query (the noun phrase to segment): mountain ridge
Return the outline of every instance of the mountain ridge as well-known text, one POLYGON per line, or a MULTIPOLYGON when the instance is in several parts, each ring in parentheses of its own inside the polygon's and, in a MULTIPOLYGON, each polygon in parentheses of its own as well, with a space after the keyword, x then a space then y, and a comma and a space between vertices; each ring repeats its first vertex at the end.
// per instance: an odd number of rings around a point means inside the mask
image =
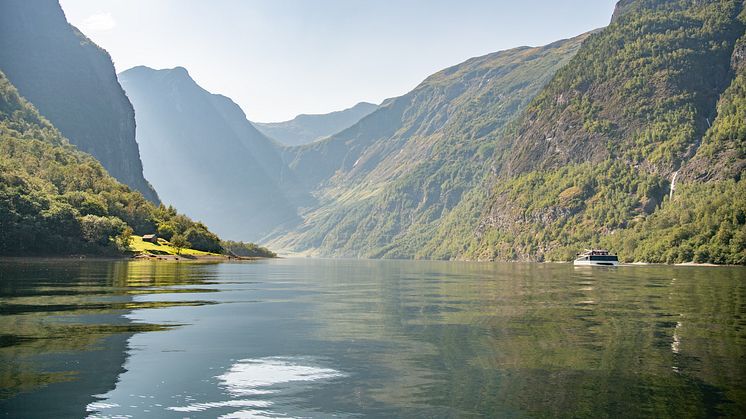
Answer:
POLYGON ((378 108, 378 105, 366 102, 361 102, 343 110, 322 114, 301 114, 288 121, 267 123, 251 122, 260 132, 286 146, 296 146, 311 143, 339 132, 349 127, 378 108))
POLYGON ((305 213, 305 222, 298 231, 277 235, 271 243, 279 248, 314 249, 313 254, 362 257, 415 257, 416 251, 410 237, 422 237, 461 200, 461 195, 475 186, 488 167, 485 159, 495 151, 499 133, 517 111, 521 109, 583 40, 586 34, 569 40, 559 41, 543 47, 522 47, 476 57, 433 74, 407 94, 384 101, 380 108, 346 130, 311 145, 286 149, 285 155, 290 167, 314 189, 322 205, 305 213))

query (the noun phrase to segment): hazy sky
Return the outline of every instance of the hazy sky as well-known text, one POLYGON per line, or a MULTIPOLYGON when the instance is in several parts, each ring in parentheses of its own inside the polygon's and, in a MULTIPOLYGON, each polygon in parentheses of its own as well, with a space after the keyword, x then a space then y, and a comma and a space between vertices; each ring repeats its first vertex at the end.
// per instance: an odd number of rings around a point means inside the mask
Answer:
POLYGON ((250 120, 264 122, 290 119, 300 113, 324 113, 349 107, 360 101, 379 103, 384 99, 405 94, 430 74, 471 57, 523 45, 542 45, 608 25, 616 0, 209 0, 60 0, 68 20, 110 53, 119 72, 140 64, 156 68, 186 67, 194 79, 207 90, 229 96, 243 108, 250 120))

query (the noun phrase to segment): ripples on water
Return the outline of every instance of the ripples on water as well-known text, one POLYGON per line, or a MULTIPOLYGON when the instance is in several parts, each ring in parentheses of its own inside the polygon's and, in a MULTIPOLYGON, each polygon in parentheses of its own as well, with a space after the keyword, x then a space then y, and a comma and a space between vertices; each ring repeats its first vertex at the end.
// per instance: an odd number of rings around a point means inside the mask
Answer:
POLYGON ((282 260, 240 264, 0 260, 0 415, 7 417, 212 417, 235 418, 301 417, 526 417, 661 417, 746 416, 746 270, 741 268, 623 267, 616 269, 576 269, 568 265, 316 260, 282 260))

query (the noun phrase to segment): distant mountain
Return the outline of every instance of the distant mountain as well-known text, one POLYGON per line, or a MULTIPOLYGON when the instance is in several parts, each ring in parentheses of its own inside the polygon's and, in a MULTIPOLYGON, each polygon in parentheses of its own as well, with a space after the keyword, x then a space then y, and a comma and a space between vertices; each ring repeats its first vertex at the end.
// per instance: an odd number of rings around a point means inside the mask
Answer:
POLYGON ((287 146, 292 146, 308 144, 337 133, 351 126, 378 108, 378 106, 368 102, 361 102, 353 107, 340 111, 316 115, 310 115, 302 114, 297 116, 289 121, 279 122, 252 122, 257 129, 267 136, 287 146))
MULTIPOLYGON (((573 56, 586 36, 576 38, 537 48, 523 47, 475 58, 430 76, 414 90, 403 96, 385 101, 377 110, 349 128, 329 138, 306 146, 285 149, 285 157, 296 174, 319 198, 320 205, 304 214, 302 227, 275 237, 272 246, 323 255, 362 257, 429 257, 422 249, 441 221, 475 189, 486 175, 498 169, 491 163, 494 155, 504 148, 501 140, 508 125, 562 66, 573 56)), ((476 220, 478 213, 469 217, 476 220)))
POLYGON ((204 226, 178 214, 173 208, 157 207, 139 193, 120 183, 108 174, 98 161, 69 143, 67 139, 27 101, 19 95, 17 90, 0 71, 0 255, 49 255, 91 253, 120 254, 118 247, 127 247, 127 228, 140 235, 165 230, 186 235, 195 247, 205 250, 218 250, 221 242, 204 226))
POLYGON ((285 166, 274 143, 254 128, 238 105, 225 96, 210 93, 199 86, 184 68, 157 70, 141 66, 122 72, 118 78, 135 107, 139 142, 146 175, 157 189, 164 202, 175 205, 187 214, 203 221, 225 238, 241 240, 257 240, 277 226, 297 222, 296 208, 304 199, 292 174, 285 166))
POLYGON ((307 144, 339 132, 351 126, 377 109, 377 105, 365 102, 361 102, 352 107, 341 111, 324 114, 312 115, 302 114, 289 121, 273 123, 253 123, 256 128, 267 136, 276 140, 285 145, 291 146, 307 144))
POLYGON ((137 144, 135 140, 135 122, 133 109, 117 80, 113 64, 108 54, 68 23, 57 0, 2 0, 0 4, 0 68, 21 93, 28 100, 78 148, 95 156, 115 178, 139 191, 152 202, 159 202, 156 193, 144 178, 137 144))

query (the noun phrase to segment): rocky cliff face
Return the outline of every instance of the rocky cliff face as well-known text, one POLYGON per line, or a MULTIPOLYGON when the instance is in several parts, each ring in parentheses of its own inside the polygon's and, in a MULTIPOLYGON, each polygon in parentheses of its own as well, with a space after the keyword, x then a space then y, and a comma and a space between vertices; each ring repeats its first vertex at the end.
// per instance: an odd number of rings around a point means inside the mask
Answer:
POLYGON ((138 146, 135 139, 135 121, 133 108, 118 82, 110 56, 68 23, 60 6, 56 0, 27 1, 23 0, 5 0, 0 3, 0 68, 23 95, 78 148, 94 156, 118 180, 141 192, 149 201, 158 202, 158 196, 143 176, 138 146))
POLYGON ((677 2, 638 1, 625 3, 631 11, 603 31, 591 37, 573 61, 556 76, 523 116, 506 171, 509 176, 536 170, 552 170, 567 164, 589 162, 598 163, 610 158, 619 159, 657 173, 668 174, 678 169, 682 163, 692 156, 714 116, 715 105, 732 78, 730 64, 734 43, 741 33, 740 24, 735 17, 739 12, 736 2, 677 2))
MULTIPOLYGON (((735 179, 740 180, 742 175, 746 170, 746 34, 736 42, 731 58, 731 68, 734 76, 729 86, 723 93, 717 105, 717 114, 694 157, 684 165, 679 178, 683 181, 705 181, 735 179)), ((746 27, 746 7, 741 14, 741 20, 746 27)))

